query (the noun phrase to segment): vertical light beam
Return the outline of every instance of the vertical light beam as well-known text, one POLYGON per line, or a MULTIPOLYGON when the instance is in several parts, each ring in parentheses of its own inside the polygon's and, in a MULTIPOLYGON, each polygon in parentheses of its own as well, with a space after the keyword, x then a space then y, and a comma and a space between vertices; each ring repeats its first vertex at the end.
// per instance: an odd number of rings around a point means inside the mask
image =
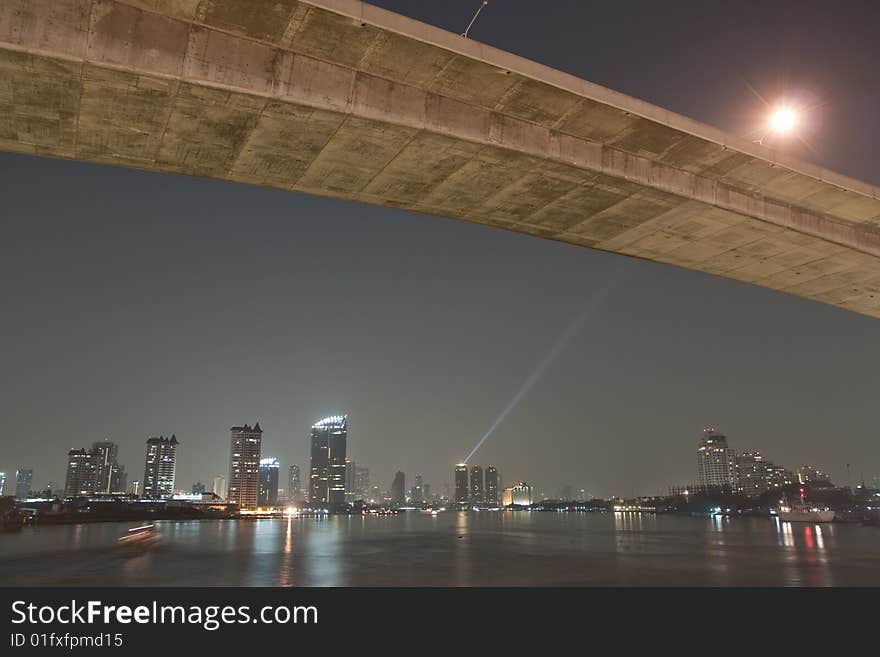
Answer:
POLYGON ((590 301, 587 306, 573 321, 545 355, 527 378, 507 405, 464 460, 465 464, 469 461, 526 394, 543 375, 547 369, 558 357, 564 350, 568 344, 585 326, 605 300, 609 294, 622 278, 621 274, 615 274, 604 287, 600 288, 590 301))

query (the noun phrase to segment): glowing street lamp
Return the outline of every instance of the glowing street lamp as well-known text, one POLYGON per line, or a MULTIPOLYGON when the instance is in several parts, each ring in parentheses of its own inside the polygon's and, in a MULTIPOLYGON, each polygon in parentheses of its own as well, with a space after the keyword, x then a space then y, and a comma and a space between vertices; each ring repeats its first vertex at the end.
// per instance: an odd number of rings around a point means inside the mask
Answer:
POLYGON ((799 113, 790 106, 778 106, 772 110, 767 119, 766 133, 754 142, 763 145, 765 138, 772 135, 779 137, 791 136, 796 132, 799 127, 801 122, 799 113))
POLYGON ((792 133, 798 127, 798 115, 794 110, 788 107, 777 107, 771 114, 769 118, 769 127, 771 131, 777 134, 783 135, 792 133))

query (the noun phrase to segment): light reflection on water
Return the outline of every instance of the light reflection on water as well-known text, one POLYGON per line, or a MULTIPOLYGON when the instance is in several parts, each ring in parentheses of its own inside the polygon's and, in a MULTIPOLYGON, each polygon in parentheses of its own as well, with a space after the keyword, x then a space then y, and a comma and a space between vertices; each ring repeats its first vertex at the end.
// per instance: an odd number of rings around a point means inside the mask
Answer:
POLYGON ((594 514, 516 513, 442 513, 436 516, 414 512, 397 516, 369 517, 353 516, 209 521, 157 522, 163 538, 158 548, 135 555, 121 555, 115 542, 132 523, 110 523, 27 528, 19 533, 0 535, 0 582, 10 585, 364 586, 679 585, 714 586, 792 585, 797 586, 880 585, 880 569, 876 559, 880 530, 851 525, 785 523, 778 519, 668 516, 632 513, 594 514))

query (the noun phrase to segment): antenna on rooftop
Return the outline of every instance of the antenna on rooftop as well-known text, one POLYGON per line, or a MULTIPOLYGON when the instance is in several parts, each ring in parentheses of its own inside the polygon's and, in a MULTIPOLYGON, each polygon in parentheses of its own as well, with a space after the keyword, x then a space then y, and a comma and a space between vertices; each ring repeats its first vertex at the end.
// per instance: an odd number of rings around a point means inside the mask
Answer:
POLYGON ((472 27, 480 14, 484 8, 488 5, 488 0, 483 0, 480 5, 464 32, 460 35, 467 39, 469 31, 472 27))

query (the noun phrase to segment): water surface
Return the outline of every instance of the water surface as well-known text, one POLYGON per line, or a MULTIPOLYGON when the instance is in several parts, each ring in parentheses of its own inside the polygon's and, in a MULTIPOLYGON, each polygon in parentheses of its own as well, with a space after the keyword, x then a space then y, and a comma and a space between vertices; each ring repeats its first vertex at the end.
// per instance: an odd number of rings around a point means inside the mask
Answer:
POLYGON ((104 523, 26 528, 22 532, 0 535, 0 583, 10 586, 493 586, 636 585, 657 586, 880 586, 880 528, 841 524, 807 525, 760 518, 732 519, 640 514, 472 513, 445 512, 436 516, 413 512, 391 517, 340 516, 323 518, 157 522, 164 540, 157 548, 133 555, 121 554, 115 540, 136 523, 104 523))

